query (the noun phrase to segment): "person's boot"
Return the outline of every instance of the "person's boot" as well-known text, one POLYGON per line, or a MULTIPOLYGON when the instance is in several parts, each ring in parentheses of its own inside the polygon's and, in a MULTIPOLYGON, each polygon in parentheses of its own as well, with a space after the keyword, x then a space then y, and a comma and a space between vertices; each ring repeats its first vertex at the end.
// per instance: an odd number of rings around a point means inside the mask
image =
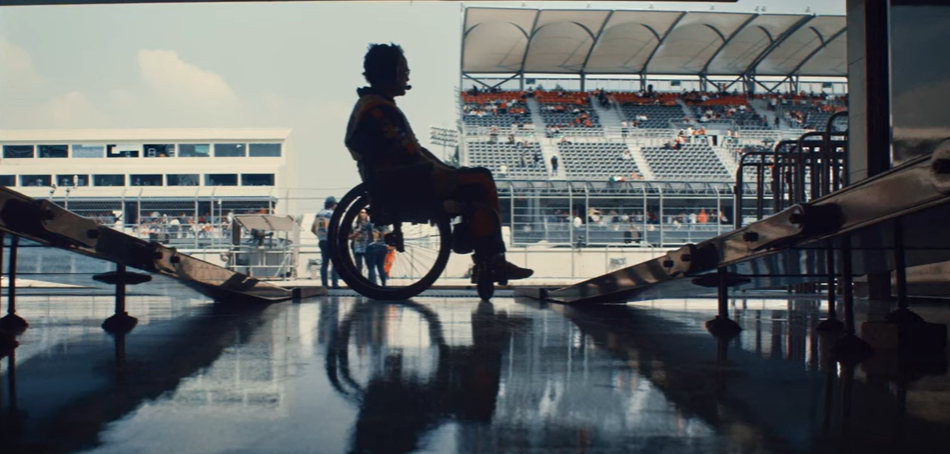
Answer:
MULTIPOLYGON (((495 256, 492 260, 497 261, 491 266, 495 271, 494 281, 502 285, 507 285, 508 281, 515 280, 525 279, 533 275, 534 271, 530 269, 520 267, 510 262, 506 261, 504 252, 495 256)), ((476 263, 472 270, 471 279, 471 283, 477 283, 479 270, 477 255, 473 255, 473 261, 476 263)))

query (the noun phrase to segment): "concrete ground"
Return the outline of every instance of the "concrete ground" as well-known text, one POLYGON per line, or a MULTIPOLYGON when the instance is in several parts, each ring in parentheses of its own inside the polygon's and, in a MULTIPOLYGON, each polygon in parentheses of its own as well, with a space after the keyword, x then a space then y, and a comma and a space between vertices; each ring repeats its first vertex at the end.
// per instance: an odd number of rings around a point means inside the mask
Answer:
MULTIPOLYGON (((433 292, 407 303, 384 303, 365 300, 344 289, 327 296, 269 306, 234 307, 186 297, 130 296, 128 311, 141 320, 129 335, 111 336, 98 326, 112 312, 110 296, 24 295, 18 299, 19 313, 32 324, 19 338, 21 346, 0 363, 0 453, 564 453, 898 453, 945 452, 950 443, 950 386, 946 354, 911 359, 882 354, 852 368, 827 361, 826 342, 810 329, 823 315, 818 301, 807 297, 777 299, 750 296, 732 301, 734 316, 744 329, 733 341, 719 342, 702 328, 715 312, 715 301, 706 299, 669 300, 596 307, 569 307, 513 298, 502 290, 491 303, 480 302, 472 292, 433 292)), ((948 308, 920 306, 918 312, 931 321, 947 323, 948 308)), ((860 303, 859 316, 877 310, 860 303)))

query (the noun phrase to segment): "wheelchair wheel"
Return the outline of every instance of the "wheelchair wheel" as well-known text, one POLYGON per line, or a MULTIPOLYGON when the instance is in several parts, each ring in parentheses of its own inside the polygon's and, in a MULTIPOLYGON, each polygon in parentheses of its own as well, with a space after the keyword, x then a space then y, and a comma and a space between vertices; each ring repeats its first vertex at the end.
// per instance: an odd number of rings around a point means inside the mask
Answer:
POLYGON ((368 207, 369 203, 364 184, 356 187, 341 199, 331 219, 328 234, 332 262, 340 276, 349 287, 364 296, 379 300, 402 300, 416 296, 430 287, 445 269, 451 252, 451 230, 449 218, 441 214, 429 224, 416 224, 402 222, 389 226, 393 232, 387 236, 387 243, 392 245, 396 253, 385 286, 381 285, 378 276, 375 282, 370 280, 368 266, 359 263, 350 245, 350 237, 355 231, 355 222, 360 212, 368 207))

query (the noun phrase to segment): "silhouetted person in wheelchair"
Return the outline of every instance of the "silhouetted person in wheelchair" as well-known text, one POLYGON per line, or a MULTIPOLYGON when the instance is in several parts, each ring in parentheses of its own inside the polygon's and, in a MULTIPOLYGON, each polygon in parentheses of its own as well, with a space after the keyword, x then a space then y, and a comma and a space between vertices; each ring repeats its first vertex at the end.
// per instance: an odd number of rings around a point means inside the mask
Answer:
MULTIPOLYGON (((393 44, 372 44, 364 58, 364 76, 371 86, 358 89, 359 99, 349 120, 345 143, 352 156, 357 162, 361 178, 367 183, 379 169, 395 169, 431 163, 431 181, 443 200, 458 201, 463 221, 457 225, 453 237, 453 251, 462 254, 474 251, 473 260, 478 264, 483 259, 491 262, 495 282, 527 278, 533 274, 532 270, 518 267, 505 260, 505 247, 501 234, 501 218, 496 186, 490 171, 484 168, 453 167, 445 164, 419 144, 405 116, 395 103, 394 97, 403 96, 410 87, 408 63, 400 46, 393 44)), ((399 183, 411 184, 418 183, 407 181, 399 183)))

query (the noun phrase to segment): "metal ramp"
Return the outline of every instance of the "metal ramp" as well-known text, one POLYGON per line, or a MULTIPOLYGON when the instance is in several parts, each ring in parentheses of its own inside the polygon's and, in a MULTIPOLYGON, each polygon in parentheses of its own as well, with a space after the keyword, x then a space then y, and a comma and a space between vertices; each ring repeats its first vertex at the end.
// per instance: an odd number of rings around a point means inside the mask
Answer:
POLYGON ((175 279, 182 284, 200 293, 220 301, 275 302, 324 294, 326 289, 318 287, 292 289, 279 287, 249 276, 179 253, 176 249, 143 240, 97 224, 93 221, 66 210, 46 200, 36 200, 5 187, 0 187, 0 232, 15 236, 14 245, 18 238, 28 239, 43 246, 65 250, 117 264, 118 271, 128 267, 175 279))
POLYGON ((901 273, 906 267, 950 261, 950 238, 946 221, 950 216, 950 147, 907 163, 882 174, 805 203, 798 203, 778 213, 742 228, 700 243, 688 245, 657 258, 563 288, 524 288, 517 291, 518 295, 571 304, 617 302, 661 298, 721 295, 725 288, 771 288, 806 282, 824 282, 840 275, 848 286, 852 276, 896 270, 898 300, 902 298, 901 273))

